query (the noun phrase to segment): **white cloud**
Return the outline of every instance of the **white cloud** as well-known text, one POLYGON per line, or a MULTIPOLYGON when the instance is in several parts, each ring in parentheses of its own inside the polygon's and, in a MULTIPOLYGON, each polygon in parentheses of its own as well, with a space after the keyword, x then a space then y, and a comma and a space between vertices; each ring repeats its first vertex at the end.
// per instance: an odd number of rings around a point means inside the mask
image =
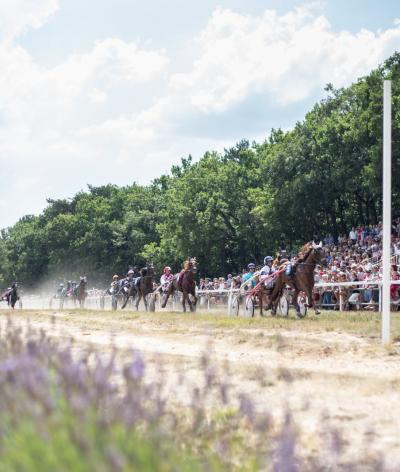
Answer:
POLYGON ((0 115, 4 124, 0 130, 3 139, 0 145, 0 159, 10 151, 21 159, 29 158, 37 153, 44 159, 47 155, 53 156, 56 150, 64 149, 72 152, 81 148, 82 129, 96 127, 99 120, 99 106, 103 106, 102 116, 106 117, 105 123, 99 125, 102 133, 111 132, 112 128, 107 125, 107 121, 115 117, 117 127, 128 120, 121 113, 135 109, 135 104, 124 100, 117 111, 113 109, 113 99, 122 93, 128 95, 131 91, 158 79, 159 75, 169 62, 165 51, 158 51, 142 49, 135 43, 126 43, 118 39, 111 38, 96 42, 91 51, 81 54, 75 54, 58 66, 48 69, 43 69, 36 64, 26 51, 19 47, 6 44, 0 45, 0 115), (110 108, 103 107, 110 101, 110 108))
POLYGON ((94 103, 104 103, 107 99, 108 98, 107 94, 103 91, 98 89, 98 88, 95 87, 88 91, 88 96, 90 100, 94 103))
MULTIPOLYGON (((360 76, 368 73, 396 49, 400 44, 400 26, 376 33, 364 29, 355 34, 344 31, 338 33, 332 30, 330 23, 325 17, 314 12, 314 4, 309 7, 298 8, 280 17, 274 10, 267 10, 259 17, 239 14, 227 9, 217 9, 196 39, 198 50, 190 70, 171 75, 169 81, 169 93, 159 99, 150 107, 142 111, 109 119, 100 124, 85 128, 80 135, 90 136, 100 142, 136 149, 147 141, 150 147, 143 152, 148 153, 165 146, 173 140, 182 142, 188 131, 185 122, 204 116, 227 116, 234 107, 256 95, 261 96, 273 106, 285 107, 305 100, 322 90, 326 83, 331 82, 338 87, 348 84, 360 76)), ((196 128, 189 129, 190 136, 196 136, 196 128)), ((231 140, 243 138, 240 133, 231 140)), ((187 148, 186 154, 197 149, 187 148)), ((210 145, 217 143, 210 138, 210 145)))
POLYGON ((0 39, 4 41, 10 41, 31 28, 39 28, 48 21, 49 17, 56 12, 58 8, 59 0, 1 0, 0 5, 0 39))
POLYGON ((225 9, 217 9, 198 38, 201 53, 194 63, 191 71, 175 75, 172 79, 173 90, 181 96, 183 92, 192 106, 202 112, 223 112, 233 105, 243 100, 250 94, 261 93, 268 95, 271 101, 277 102, 283 105, 306 98, 316 89, 320 88, 327 82, 333 82, 337 87, 347 84, 361 75, 367 73, 390 53, 400 46, 400 27, 376 33, 364 29, 355 35, 345 31, 337 33, 332 30, 328 21, 324 16, 314 13, 313 8, 301 7, 281 16, 272 10, 268 10, 260 17, 244 16, 225 9))
POLYGON ((168 170, 173 162, 190 153, 198 156, 207 149, 222 149, 244 137, 252 138, 262 131, 268 132, 250 112, 244 117, 238 117, 241 105, 261 96, 266 116, 269 112, 268 106, 284 109, 298 103, 305 103, 330 81, 336 86, 345 85, 367 73, 400 47, 400 23, 384 31, 335 32, 326 17, 312 8, 299 8, 282 15, 268 9, 261 16, 242 15, 227 9, 216 9, 202 31, 194 38, 192 51, 193 63, 184 71, 175 62, 173 71, 169 59, 176 52, 153 48, 138 41, 128 42, 115 37, 94 41, 91 49, 74 53, 54 67, 41 66, 18 42, 18 36, 30 28, 38 28, 51 18, 58 6, 57 0, 1 0, 0 12, 0 168, 7 168, 10 175, 7 190, 0 189, 0 201, 12 201, 31 182, 30 198, 21 200, 14 208, 22 215, 44 205, 46 197, 69 196, 89 183, 97 185, 108 181, 125 184, 132 180, 145 181, 168 170), (244 119, 249 130, 254 129, 254 136, 246 136, 241 128, 244 119), (223 126, 231 134, 222 136, 223 126))

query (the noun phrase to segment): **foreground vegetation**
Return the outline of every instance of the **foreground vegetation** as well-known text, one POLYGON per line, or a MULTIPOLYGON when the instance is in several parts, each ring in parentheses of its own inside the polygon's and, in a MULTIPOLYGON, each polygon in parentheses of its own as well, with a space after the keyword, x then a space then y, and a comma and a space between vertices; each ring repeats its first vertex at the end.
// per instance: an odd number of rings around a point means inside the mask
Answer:
POLYGON ((229 375, 215 366, 206 355, 200 359, 198 368, 200 375, 196 383, 182 375, 176 385, 171 386, 160 358, 152 375, 148 375, 148 365, 139 352, 134 351, 129 361, 122 364, 116 361, 116 352, 101 355, 93 349, 85 349, 73 343, 50 339, 44 333, 33 330, 29 325, 17 327, 10 322, 2 325, 0 344, 0 471, 122 471, 181 471, 256 470, 297 471, 350 470, 357 471, 388 470, 380 456, 363 449, 350 456, 341 432, 331 426, 327 418, 321 420, 317 442, 309 448, 290 410, 286 409, 281 421, 274 420, 267 407, 257 408, 246 394, 231 391, 229 375))
POLYGON ((274 130, 265 142, 251 144, 245 140, 223 153, 208 152, 196 163, 189 157, 147 186, 134 184, 121 188, 116 186, 92 187, 67 200, 49 200, 47 208, 38 216, 26 216, 12 227, 1 232, 0 243, 0 287, 16 278, 27 287, 40 283, 47 277, 78 277, 84 270, 91 283, 108 281, 111 273, 125 273, 128 264, 138 265, 152 259, 159 271, 165 263, 177 270, 188 255, 197 255, 200 274, 219 275, 238 270, 252 260, 260 262, 266 253, 272 253, 282 245, 293 247, 315 237, 348 232, 352 224, 369 224, 378 222, 381 216, 382 82, 384 78, 393 79, 393 205, 395 218, 400 207, 400 54, 396 53, 380 67, 347 88, 337 90, 328 84, 326 98, 319 103, 290 131, 274 130))

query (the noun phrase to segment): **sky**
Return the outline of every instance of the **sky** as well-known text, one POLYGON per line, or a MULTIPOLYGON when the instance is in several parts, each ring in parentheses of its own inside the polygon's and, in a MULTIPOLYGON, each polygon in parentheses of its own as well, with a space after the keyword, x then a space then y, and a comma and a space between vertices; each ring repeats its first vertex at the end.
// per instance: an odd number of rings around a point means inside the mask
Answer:
POLYGON ((0 0, 0 228, 5 228, 27 214, 38 214, 46 205, 46 198, 68 198, 89 185, 148 183, 190 154, 197 160, 208 150, 222 151, 243 139, 263 141, 273 128, 290 129, 314 104, 325 96, 324 87, 329 82, 336 87, 349 85, 359 77, 367 74, 400 47, 400 6, 397 0, 335 0, 315 1, 279 0, 191 0, 0 0))

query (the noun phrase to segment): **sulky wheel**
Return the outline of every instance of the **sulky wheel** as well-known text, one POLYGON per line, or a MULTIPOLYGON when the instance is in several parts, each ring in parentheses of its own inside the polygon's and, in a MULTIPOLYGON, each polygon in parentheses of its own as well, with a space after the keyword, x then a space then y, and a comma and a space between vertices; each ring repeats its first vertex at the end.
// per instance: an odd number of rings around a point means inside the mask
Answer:
POLYGON ((308 303, 307 297, 304 295, 298 297, 298 301, 299 310, 297 311, 297 315, 299 318, 303 318, 307 315, 308 303))
POLYGON ((233 297, 231 303, 231 310, 230 312, 231 316, 238 316, 239 312, 239 297, 235 296, 237 297, 233 297))
POLYGON ((246 318, 250 318, 254 316, 254 302, 252 297, 247 297, 245 301, 244 311, 244 315, 246 318))
POLYGON ((281 316, 283 316, 287 317, 289 312, 289 305, 288 300, 285 294, 284 294, 280 297, 278 305, 278 311, 281 316))

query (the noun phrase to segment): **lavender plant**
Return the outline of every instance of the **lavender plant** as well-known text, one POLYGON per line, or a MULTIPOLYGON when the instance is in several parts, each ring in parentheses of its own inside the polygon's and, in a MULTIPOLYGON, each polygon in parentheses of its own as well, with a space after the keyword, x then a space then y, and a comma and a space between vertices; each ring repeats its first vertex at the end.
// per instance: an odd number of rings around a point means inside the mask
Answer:
POLYGON ((183 375, 177 376, 173 388, 168 381, 170 376, 160 359, 152 373, 140 352, 133 351, 129 362, 121 362, 115 349, 105 357, 92 349, 83 349, 72 341, 64 342, 47 337, 43 331, 36 331, 28 325, 23 329, 14 325, 9 321, 0 334, 0 471, 52 471, 176 471, 269 470, 277 472, 292 472, 314 470, 387 470, 379 459, 351 461, 346 459, 345 448, 339 431, 330 429, 326 443, 317 454, 309 456, 303 454, 299 444, 298 431, 291 412, 287 411, 282 424, 274 423, 268 411, 259 411, 247 395, 234 392, 230 385, 229 375, 221 373, 207 356, 202 357, 199 368, 202 374, 200 383, 194 383, 183 375))

